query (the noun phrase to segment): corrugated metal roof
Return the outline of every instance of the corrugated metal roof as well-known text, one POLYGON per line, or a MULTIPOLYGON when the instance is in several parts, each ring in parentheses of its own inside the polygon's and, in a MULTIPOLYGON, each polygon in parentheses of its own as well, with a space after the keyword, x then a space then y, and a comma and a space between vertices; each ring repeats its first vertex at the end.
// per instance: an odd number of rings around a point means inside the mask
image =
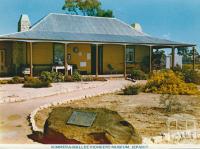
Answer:
POLYGON ((193 46, 190 44, 181 43, 158 38, 152 37, 142 32, 139 32, 127 24, 117 19, 113 18, 91 17, 81 16, 62 14, 49 14, 41 20, 34 25, 29 31, 25 32, 21 32, 0 36, 0 39, 10 39, 33 40, 41 40, 62 41, 66 41, 89 42, 94 42, 117 43, 143 44, 174 45, 184 45, 193 46))
POLYGON ((136 36, 140 36, 145 35, 144 33, 136 31, 136 30, 127 24, 126 24, 115 18, 95 17, 81 16, 77 15, 61 14, 49 14, 43 19, 32 27, 31 30, 32 31, 58 32, 76 33, 93 34, 98 34, 117 35, 123 35, 136 36))

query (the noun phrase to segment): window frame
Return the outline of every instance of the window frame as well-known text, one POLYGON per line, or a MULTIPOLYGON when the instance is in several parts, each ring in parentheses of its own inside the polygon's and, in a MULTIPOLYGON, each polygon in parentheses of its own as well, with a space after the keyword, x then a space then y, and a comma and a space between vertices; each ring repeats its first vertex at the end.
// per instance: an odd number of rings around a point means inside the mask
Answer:
POLYGON ((62 59, 63 66, 65 61, 65 55, 64 57, 65 51, 65 46, 61 43, 54 43, 53 46, 53 63, 54 65, 58 65, 55 58, 56 54, 55 56, 56 52, 56 47, 57 45, 62 46, 63 50, 62 48, 63 52, 63 55, 61 61, 62 59))
POLYGON ((126 63, 132 63, 130 64, 135 63, 135 47, 131 46, 127 46, 126 49, 126 63), (130 53, 133 53, 131 55, 133 60, 128 60, 129 56, 130 58, 130 53))

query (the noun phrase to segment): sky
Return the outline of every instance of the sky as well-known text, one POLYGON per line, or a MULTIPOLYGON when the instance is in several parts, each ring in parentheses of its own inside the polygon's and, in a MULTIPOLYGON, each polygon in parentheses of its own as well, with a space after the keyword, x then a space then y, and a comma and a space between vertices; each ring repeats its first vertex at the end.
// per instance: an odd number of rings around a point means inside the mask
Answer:
MULTIPOLYGON (((129 24, 135 23, 136 22, 141 24, 143 31, 153 36, 182 42, 193 43, 198 45, 198 49, 200 46, 200 0, 101 0, 102 7, 106 9, 112 9, 115 17, 120 19, 129 24)), ((17 31, 17 25, 19 18, 21 14, 28 14, 32 24, 33 24, 40 19, 49 13, 53 12, 56 13, 66 13, 62 9, 63 3, 64 5, 64 0, 1 0, 0 11, 0 34, 12 33, 17 31)))

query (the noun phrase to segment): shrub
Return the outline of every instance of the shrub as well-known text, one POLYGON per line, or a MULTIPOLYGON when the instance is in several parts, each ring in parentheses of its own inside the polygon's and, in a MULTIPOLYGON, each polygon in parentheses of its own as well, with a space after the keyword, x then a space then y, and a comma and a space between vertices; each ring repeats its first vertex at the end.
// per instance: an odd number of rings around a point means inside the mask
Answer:
POLYGON ((141 65, 140 63, 141 67, 141 70, 145 72, 146 73, 150 72, 149 71, 149 59, 150 57, 149 56, 145 56, 142 60, 141 65))
POLYGON ((82 76, 82 81, 108 81, 106 79, 102 77, 98 77, 88 76, 84 76, 83 78, 82 76))
POLYGON ((9 80, 0 80, 0 84, 7 84, 9 80))
POLYGON ((178 96, 176 95, 165 94, 164 96, 164 94, 160 96, 160 103, 159 103, 165 110, 165 112, 173 112, 171 111, 177 112, 181 112, 185 110, 186 110, 186 106, 188 105, 181 103, 181 102, 178 98, 178 96))
POLYGON ((94 81, 94 77, 92 76, 85 76, 81 79, 84 81, 94 81))
POLYGON ((94 77, 93 80, 96 81, 107 81, 106 78, 102 77, 94 77))
POLYGON ((72 80, 75 81, 81 81, 82 80, 82 76, 77 72, 79 71, 75 71, 72 75, 72 80))
POLYGON ((126 86, 123 90, 123 94, 126 95, 136 95, 140 93, 143 89, 143 86, 141 85, 128 85, 130 86, 126 86))
POLYGON ((27 77, 25 82, 23 86, 23 87, 30 88, 38 88, 49 87, 52 85, 47 81, 43 81, 37 78, 29 77, 27 77))
POLYGON ((145 87, 145 91, 147 92, 163 94, 167 94, 184 95, 190 95, 199 94, 199 93, 198 89, 196 85, 191 83, 185 83, 182 76, 177 73, 176 73, 171 70, 166 70, 168 71, 156 71, 152 74, 150 79, 148 80, 146 85, 145 87))
POLYGON ((195 70, 183 70, 183 75, 186 83, 194 83, 198 85, 200 85, 200 72, 199 72, 195 70))
POLYGON ((74 82, 71 76, 67 75, 66 77, 65 75, 65 82, 74 82))
POLYGON ((143 71, 139 70, 132 70, 131 74, 130 78, 131 76, 131 79, 140 80, 145 80, 147 78, 145 73, 143 71))
POLYGON ((50 83, 57 82, 63 82, 64 80, 64 75, 62 73, 58 72, 53 72, 43 71, 40 76, 40 79, 43 81, 52 82, 50 83))
POLYGON ((24 79, 19 77, 20 76, 16 76, 14 77, 10 80, 8 80, 8 83, 11 84, 19 84, 24 83, 24 79))

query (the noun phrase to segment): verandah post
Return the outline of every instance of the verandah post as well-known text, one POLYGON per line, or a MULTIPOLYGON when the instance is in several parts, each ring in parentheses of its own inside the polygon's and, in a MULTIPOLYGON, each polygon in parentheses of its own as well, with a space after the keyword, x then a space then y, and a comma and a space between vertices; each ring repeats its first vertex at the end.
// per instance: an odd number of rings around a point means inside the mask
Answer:
POLYGON ((68 74, 68 62, 67 57, 68 59, 67 54, 67 43, 63 44, 66 46, 64 46, 65 48, 64 53, 64 57, 65 71, 65 76, 69 75, 68 74))
POLYGON ((124 77, 126 77, 126 43, 124 46, 124 77))
POLYGON ((193 52, 193 70, 195 70, 195 54, 196 50, 195 47, 192 48, 193 52))
POLYGON ((172 50, 172 69, 174 69, 175 65, 175 47, 173 45, 172 50))
POLYGON ((33 48, 32 43, 31 41, 30 43, 30 56, 29 54, 30 58, 30 77, 34 76, 33 75, 33 66, 32 53, 33 48))
POLYGON ((98 44, 96 44, 96 77, 98 77, 98 44))
POLYGON ((149 72, 152 72, 152 46, 150 46, 149 49, 149 72))

